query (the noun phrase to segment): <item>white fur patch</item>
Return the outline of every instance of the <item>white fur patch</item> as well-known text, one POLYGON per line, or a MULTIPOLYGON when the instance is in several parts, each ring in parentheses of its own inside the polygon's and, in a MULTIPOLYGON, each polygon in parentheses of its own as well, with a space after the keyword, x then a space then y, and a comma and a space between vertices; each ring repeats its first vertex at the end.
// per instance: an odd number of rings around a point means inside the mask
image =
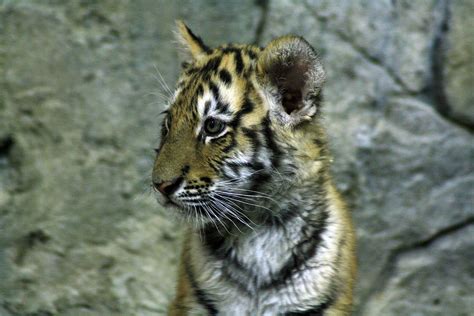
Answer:
POLYGON ((231 256, 235 256, 245 267, 250 267, 256 277, 248 281, 237 271, 232 272, 237 279, 240 277, 247 289, 246 293, 242 292, 234 283, 229 281, 228 275, 223 275, 223 269, 226 263, 211 256, 201 255, 207 251, 199 242, 199 238, 194 239, 195 260, 197 281, 206 292, 216 299, 215 307, 220 311, 220 315, 275 315, 298 308, 303 309, 308 309, 318 304, 324 303, 331 281, 336 274, 336 268, 335 264, 338 254, 338 241, 341 237, 339 223, 333 212, 330 211, 326 227, 321 236, 321 241, 315 255, 307 261, 303 270, 292 275, 287 284, 265 290, 257 289, 263 284, 271 279, 272 275, 276 274, 289 259, 291 255, 291 251, 301 236, 301 229, 304 224, 303 220, 297 216, 285 229, 276 227, 261 227, 241 238, 235 244, 231 256))

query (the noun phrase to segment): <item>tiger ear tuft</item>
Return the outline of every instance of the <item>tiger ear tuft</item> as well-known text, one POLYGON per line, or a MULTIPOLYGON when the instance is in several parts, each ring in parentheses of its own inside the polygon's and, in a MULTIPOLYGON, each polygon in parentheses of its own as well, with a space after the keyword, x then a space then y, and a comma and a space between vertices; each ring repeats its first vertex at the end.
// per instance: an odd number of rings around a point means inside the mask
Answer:
POLYGON ((210 49, 205 45, 200 37, 194 34, 184 22, 178 19, 176 22, 177 29, 175 33, 176 37, 178 41, 184 49, 188 56, 195 60, 198 59, 210 49))
POLYGON ((293 127, 304 121, 311 120, 317 113, 320 107, 321 99, 321 90, 325 80, 325 73, 317 54, 307 41, 300 37, 294 36, 284 36, 271 41, 263 51, 258 60, 257 67, 257 79, 268 97, 270 109, 271 113, 279 119, 282 124, 293 127))

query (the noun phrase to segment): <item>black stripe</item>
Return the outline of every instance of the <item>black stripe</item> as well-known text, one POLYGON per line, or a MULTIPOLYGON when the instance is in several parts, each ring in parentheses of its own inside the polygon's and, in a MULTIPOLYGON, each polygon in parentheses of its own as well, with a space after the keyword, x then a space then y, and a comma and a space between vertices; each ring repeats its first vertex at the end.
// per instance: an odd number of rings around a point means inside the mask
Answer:
POLYGON ((194 293, 199 304, 203 306, 211 316, 218 315, 218 311, 214 305, 214 301, 208 297, 207 293, 202 289, 199 286, 196 281, 188 260, 184 260, 185 270, 189 280, 192 289, 194 293))
POLYGON ((225 69, 221 69, 219 73, 219 76, 222 81, 228 86, 231 84, 232 80, 231 74, 225 69))
POLYGON ((259 157, 259 150, 261 146, 261 144, 258 136, 256 131, 255 133, 255 131, 245 127, 242 127, 242 131, 244 135, 248 138, 249 142, 252 144, 253 154, 252 159, 253 161, 257 161, 259 157))
POLYGON ((218 101, 220 98, 219 90, 215 83, 214 84, 211 80, 211 82, 209 82, 209 88, 211 91, 216 101, 218 101))
POLYGON ((250 99, 246 98, 242 107, 240 111, 242 114, 246 114, 252 112, 254 108, 254 104, 253 103, 250 99))
POLYGON ((254 52, 250 49, 246 51, 248 52, 247 53, 250 59, 254 59, 253 60, 257 58, 257 56, 255 52, 254 52))
POLYGON ((217 71, 221 62, 221 56, 217 56, 212 58, 211 58, 201 70, 201 72, 203 75, 203 77, 208 79, 212 73, 218 72, 217 71))
POLYGON ((244 127, 243 126, 242 130, 244 134, 248 139, 249 137, 249 140, 252 140, 257 138, 257 133, 254 131, 248 128, 244 127))
POLYGON ((204 115, 207 115, 208 114, 210 109, 211 103, 210 101, 207 101, 205 102, 204 115))
MULTIPOLYGON (((254 276, 249 275, 250 271, 244 267, 244 265, 236 258, 232 255, 233 251, 232 246, 224 244, 227 236, 223 236, 220 232, 217 231, 214 225, 210 224, 203 229, 202 229, 200 234, 203 238, 203 244, 212 256, 219 260, 225 262, 221 271, 225 276, 227 280, 232 282, 237 286, 240 291, 250 295, 248 290, 246 280, 236 277, 231 273, 237 271, 238 273, 246 278, 250 278, 254 276)), ((220 219, 226 221, 225 217, 220 219)))
POLYGON ((263 127, 263 133, 265 137, 267 147, 273 152, 272 159, 272 164, 274 168, 278 168, 279 164, 279 159, 282 153, 279 147, 276 143, 273 136, 273 131, 271 130, 270 123, 271 122, 268 114, 267 112, 267 116, 263 119, 262 123, 263 127))
POLYGON ((228 133, 225 135, 231 135, 231 140, 230 144, 223 148, 222 151, 223 153, 227 153, 237 145, 237 143, 235 139, 235 137, 233 133, 228 133))
POLYGON ((235 53, 240 51, 241 50, 237 48, 232 46, 233 45, 230 45, 221 49, 222 53, 226 54, 231 53, 235 53))
POLYGON ((228 180, 237 181, 238 179, 231 175, 226 172, 226 170, 221 170, 220 172, 221 176, 224 180, 228 180))
POLYGON ((198 96, 202 96, 204 92, 202 84, 199 84, 197 88, 196 87, 196 92, 198 96))
POLYGON ((242 58, 240 50, 238 50, 234 51, 234 52, 236 71, 239 74, 243 73, 242 72, 244 67, 242 58))
POLYGON ((229 163, 225 165, 230 168, 234 173, 234 174, 236 177, 240 177, 240 167, 242 167, 238 164, 234 163, 229 163))
POLYGON ((254 105, 252 101, 246 97, 242 106, 242 107, 237 113, 234 118, 230 123, 230 127, 231 125, 234 129, 235 128, 240 124, 240 121, 243 115, 247 114, 253 111, 254 107, 254 105))
POLYGON ((189 173, 190 167, 189 165, 185 165, 181 170, 181 171, 183 175, 187 175, 189 173))
POLYGON ((191 66, 187 68, 184 71, 186 75, 192 75, 197 73, 201 70, 200 69, 196 67, 191 67, 191 66))
MULTIPOLYGON (((250 190, 255 191, 259 191, 259 188, 271 179, 271 177, 268 173, 264 172, 260 172, 253 175, 252 176, 252 183, 250 189, 250 190)), ((262 169, 257 169, 260 170, 264 170, 262 169)))
POLYGON ((267 224, 278 227, 285 227, 289 224, 287 223, 292 220, 298 216, 300 212, 298 207, 295 205, 291 205, 286 209, 281 211, 279 215, 280 216, 274 216, 270 217, 268 222, 267 223, 267 224))
POLYGON ((225 165, 229 167, 233 170, 236 168, 246 167, 251 168, 255 167, 254 166, 251 162, 247 162, 241 163, 230 162, 225 165))
POLYGON ((243 127, 242 130, 244 134, 249 140, 252 144, 253 153, 252 160, 257 163, 254 164, 255 169, 253 170, 257 170, 264 169, 264 167, 260 162, 256 162, 259 160, 261 145, 261 144, 260 140, 256 132, 250 129, 243 127))
POLYGON ((209 166, 217 173, 221 172, 220 171, 219 167, 218 169, 219 163, 215 161, 213 162, 209 162, 209 166))
MULTIPOLYGON (((197 107, 192 107, 191 110, 191 116, 193 121, 199 120, 198 119, 198 117, 199 115, 197 107)), ((195 95, 193 95, 191 99, 190 105, 191 104, 197 104, 197 99, 199 98, 195 95)))
POLYGON ((328 212, 326 208, 323 208, 319 219, 306 225, 302 230, 302 235, 306 237, 299 241, 292 252, 291 256, 278 273, 276 273, 268 283, 262 285, 260 289, 268 289, 273 288, 285 283, 289 279, 297 272, 302 270, 308 260, 314 257, 321 241, 321 237, 326 228, 328 216, 328 212))
POLYGON ((217 109, 219 113, 223 114, 230 115, 233 113, 229 111, 229 104, 220 102, 218 102, 216 106, 216 110, 217 109))
POLYGON ((283 314, 283 316, 324 316, 325 311, 328 309, 331 304, 331 300, 328 300, 328 301, 319 305, 310 308, 306 310, 302 311, 286 312, 288 313, 283 314))
POLYGON ((225 258, 225 256, 222 256, 225 251, 223 247, 225 241, 225 237, 220 234, 216 231, 215 227, 210 224, 209 224, 201 230, 201 236, 203 236, 203 243, 206 248, 212 253, 216 255, 220 258, 225 258))
POLYGON ((317 147, 322 148, 327 146, 327 144, 326 140, 319 138, 315 138, 314 137, 313 142, 317 147))

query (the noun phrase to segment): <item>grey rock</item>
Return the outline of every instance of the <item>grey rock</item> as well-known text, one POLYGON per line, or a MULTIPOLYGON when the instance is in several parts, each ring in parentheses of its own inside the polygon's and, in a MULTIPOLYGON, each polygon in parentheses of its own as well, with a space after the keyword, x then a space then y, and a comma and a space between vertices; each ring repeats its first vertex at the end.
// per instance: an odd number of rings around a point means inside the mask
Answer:
POLYGON ((474 39, 470 31, 474 28, 474 22, 472 18, 472 12, 474 12, 474 3, 471 1, 454 1, 450 3, 447 27, 449 31, 445 36, 444 45, 446 50, 443 61, 444 73, 442 75, 445 82, 444 87, 451 116, 461 123, 474 127, 474 65, 472 57, 474 53, 474 39))
POLYGON ((336 5, 333 1, 323 1, 303 0, 299 6, 295 6, 293 1, 271 1, 269 25, 266 29, 268 36, 276 36, 287 32, 298 33, 310 39, 320 50, 324 56, 328 56, 327 49, 331 49, 333 40, 346 43, 370 61, 383 67, 396 81, 400 85, 408 91, 415 92, 424 89, 430 74, 430 52, 433 38, 437 29, 437 22, 441 17, 435 1, 424 1, 417 3, 406 1, 378 1, 374 2, 360 1, 338 1, 336 5), (294 18, 288 19, 288 11, 294 18))
POLYGON ((375 293, 373 299, 367 304, 363 315, 425 315, 442 316, 446 315, 459 316, 466 316, 471 315, 474 308, 474 299, 472 295, 474 288, 474 262, 464 258, 474 256, 474 248, 472 242, 474 238, 474 227, 472 225, 462 227, 454 233, 439 236, 434 240, 422 246, 401 252, 392 260, 393 270, 384 282, 386 287, 375 293))

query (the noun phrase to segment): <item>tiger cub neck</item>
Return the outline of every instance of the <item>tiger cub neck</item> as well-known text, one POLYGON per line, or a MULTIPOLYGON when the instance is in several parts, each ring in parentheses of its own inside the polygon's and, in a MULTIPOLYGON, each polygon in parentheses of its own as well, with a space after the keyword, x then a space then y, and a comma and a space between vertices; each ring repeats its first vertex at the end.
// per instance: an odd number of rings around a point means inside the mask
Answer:
POLYGON ((288 303, 289 311, 296 307, 304 309, 322 308, 336 300, 332 296, 341 278, 349 279, 349 274, 338 266, 338 258, 342 257, 340 247, 350 229, 350 225, 344 217, 343 206, 330 180, 324 172, 311 181, 302 181, 299 186, 290 188, 280 200, 281 204, 274 211, 277 215, 267 217, 252 228, 243 225, 226 231, 210 225, 201 230, 189 232, 186 243, 189 248, 188 268, 195 272, 194 278, 209 297, 213 297, 213 306, 219 310, 229 311, 229 315, 237 315, 249 310, 263 316, 265 311, 277 312, 283 310, 282 306, 272 305, 274 300, 291 302, 293 297, 312 297, 311 301, 301 301, 293 306, 288 303))

